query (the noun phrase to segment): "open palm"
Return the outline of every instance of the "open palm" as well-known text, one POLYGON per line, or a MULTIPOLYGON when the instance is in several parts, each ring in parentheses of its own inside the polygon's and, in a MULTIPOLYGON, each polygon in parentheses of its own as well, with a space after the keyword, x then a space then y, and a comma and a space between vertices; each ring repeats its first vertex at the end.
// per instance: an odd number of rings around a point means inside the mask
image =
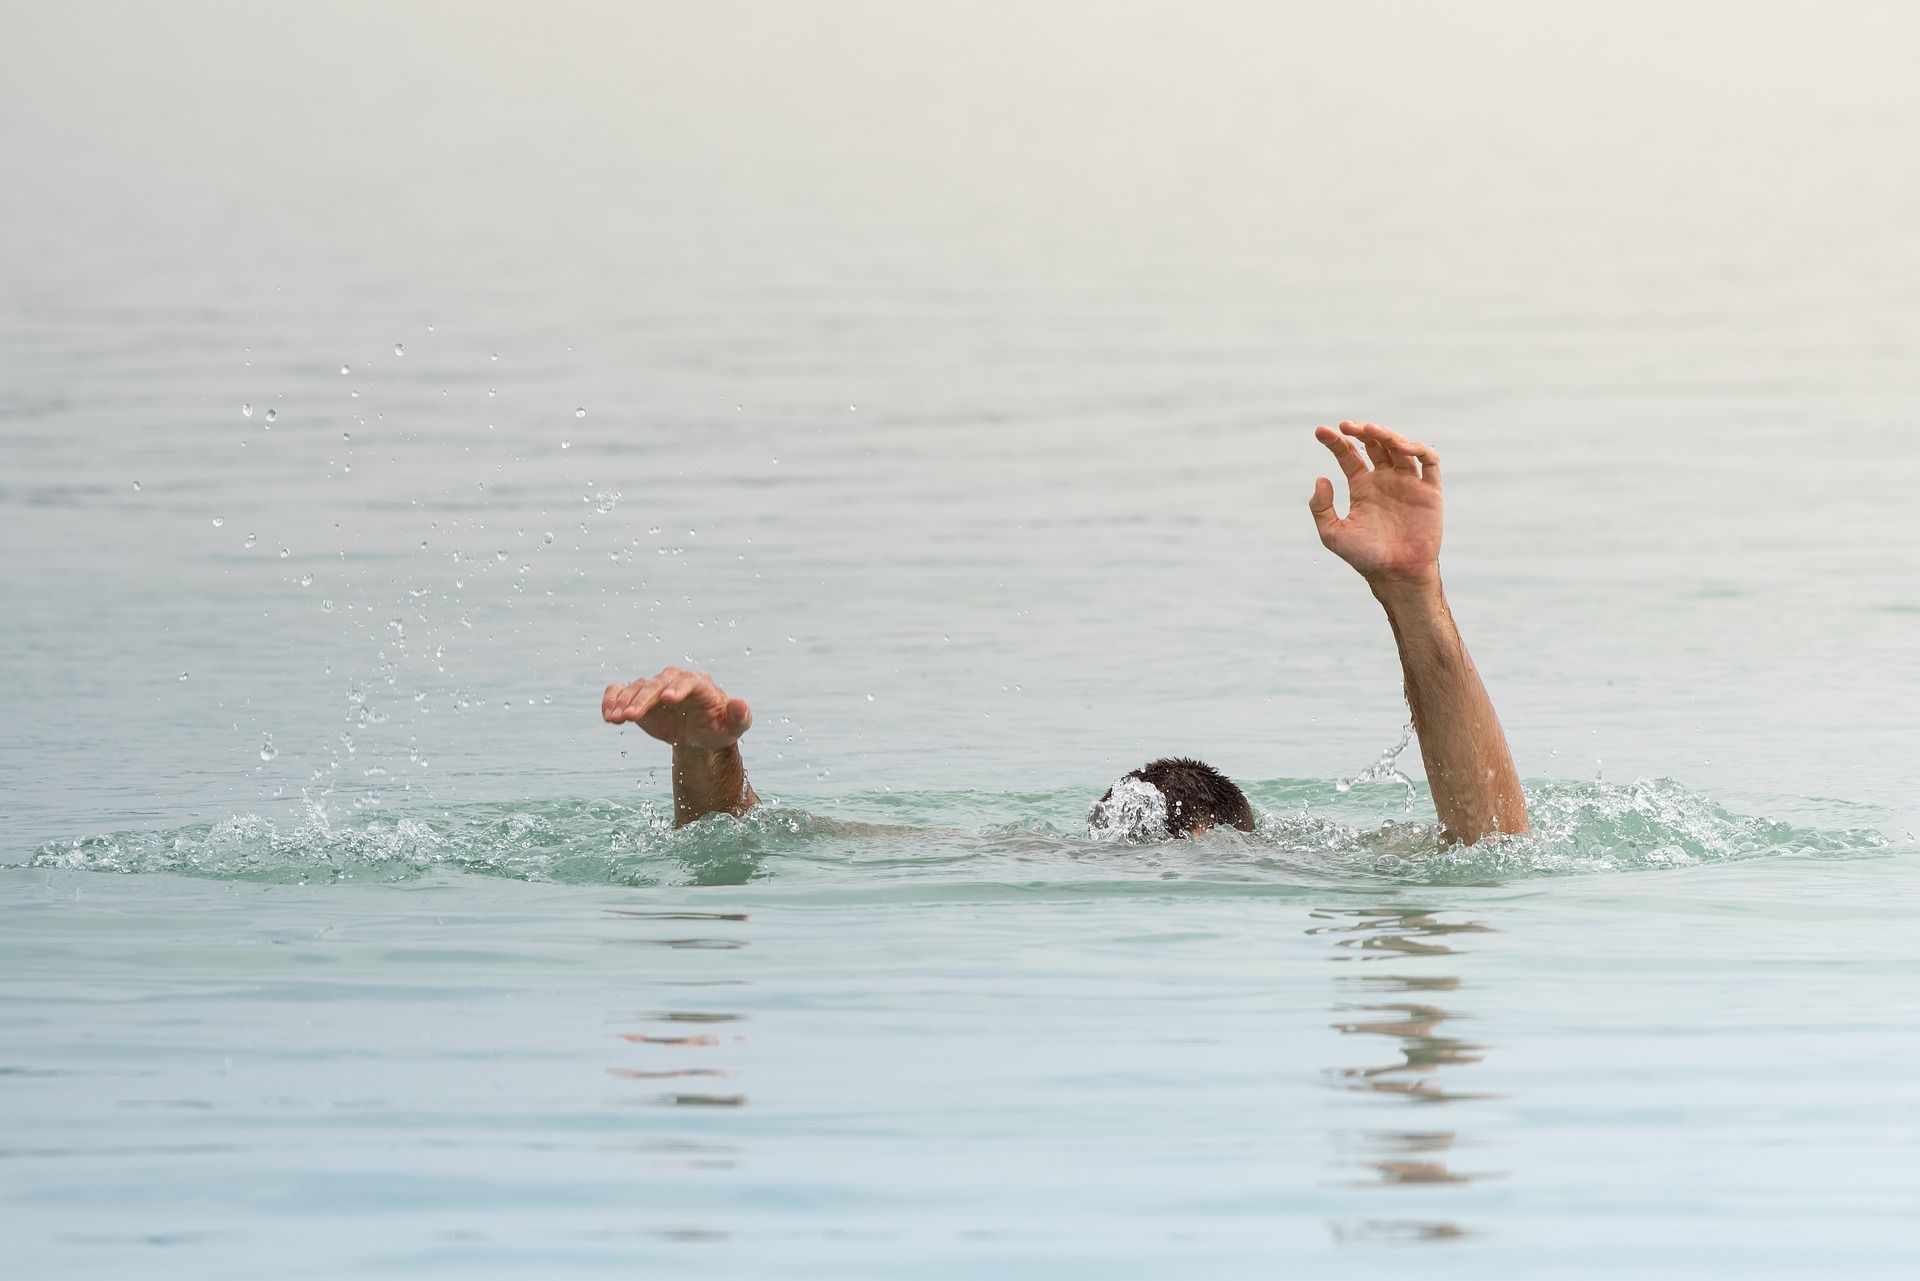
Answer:
POLYGON ((1350 494, 1349 511, 1343 519, 1335 513, 1333 484, 1327 477, 1318 477, 1309 505, 1323 544, 1371 581, 1421 577, 1434 571, 1442 541, 1443 509, 1439 459, 1433 449, 1373 423, 1341 422, 1337 431, 1324 426, 1315 428, 1315 437, 1337 457, 1350 494))

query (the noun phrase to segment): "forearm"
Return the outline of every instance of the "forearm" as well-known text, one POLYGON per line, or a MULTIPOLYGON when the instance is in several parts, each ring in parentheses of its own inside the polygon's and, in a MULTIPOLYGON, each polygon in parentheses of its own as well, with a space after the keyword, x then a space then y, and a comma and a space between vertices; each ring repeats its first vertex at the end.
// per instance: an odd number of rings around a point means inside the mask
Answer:
POLYGON ((1525 799, 1498 716, 1453 620, 1437 571, 1417 579, 1370 583, 1389 617, 1402 664, 1406 693, 1439 819, 1447 837, 1471 844, 1490 833, 1520 833, 1529 827, 1525 799))
POLYGON ((714 812, 743 816, 758 803, 758 798, 747 779, 742 754, 736 744, 725 748, 705 749, 674 747, 672 759, 672 783, 676 826, 684 826, 714 812))

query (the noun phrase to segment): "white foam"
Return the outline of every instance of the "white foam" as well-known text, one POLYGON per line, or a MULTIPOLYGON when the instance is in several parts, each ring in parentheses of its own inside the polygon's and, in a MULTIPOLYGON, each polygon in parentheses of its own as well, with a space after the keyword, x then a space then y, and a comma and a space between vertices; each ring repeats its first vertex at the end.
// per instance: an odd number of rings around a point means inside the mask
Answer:
POLYGON ((1089 835, 1094 841, 1113 842, 1145 842, 1165 839, 1169 829, 1167 799, 1160 789, 1140 778, 1129 775, 1116 781, 1107 796, 1093 805, 1088 814, 1089 835))

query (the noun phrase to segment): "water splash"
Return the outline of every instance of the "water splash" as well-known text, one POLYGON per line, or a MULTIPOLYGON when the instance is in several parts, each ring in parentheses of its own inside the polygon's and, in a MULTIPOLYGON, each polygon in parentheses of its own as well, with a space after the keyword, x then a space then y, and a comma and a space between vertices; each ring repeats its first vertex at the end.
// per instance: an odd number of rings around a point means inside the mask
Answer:
POLYGON ((28 865, 37 868, 305 883, 345 880, 409 880, 455 872, 543 882, 619 885, 735 885, 759 880, 800 881, 849 889, 885 882, 997 885, 1303 886, 1317 888, 1413 884, 1484 884, 1577 874, 1615 874, 1771 858, 1846 858, 1879 854, 1891 842, 1867 828, 1822 829, 1734 813, 1668 779, 1626 784, 1551 782, 1529 788, 1534 831, 1470 846, 1447 845, 1433 822, 1370 823, 1314 811, 1330 790, 1326 780, 1282 780, 1247 788, 1263 811, 1255 834, 1216 831, 1198 840, 1131 845, 1101 844, 1084 835, 1085 789, 1013 794, 884 792, 820 802, 818 809, 857 817, 827 817, 786 804, 766 803, 743 819, 717 815, 679 830, 649 802, 567 799, 398 811, 368 808, 336 820, 319 800, 307 798, 301 816, 281 823, 251 814, 173 830, 111 833, 42 845, 28 865))
POLYGON ((1392 781, 1400 783, 1405 789, 1403 809, 1409 811, 1413 809, 1417 790, 1412 778, 1399 768, 1398 760, 1410 743, 1414 732, 1414 723, 1409 720, 1397 742, 1383 751, 1374 762, 1354 776, 1337 780, 1335 784, 1337 792, 1346 793, 1358 784, 1376 781, 1392 781))

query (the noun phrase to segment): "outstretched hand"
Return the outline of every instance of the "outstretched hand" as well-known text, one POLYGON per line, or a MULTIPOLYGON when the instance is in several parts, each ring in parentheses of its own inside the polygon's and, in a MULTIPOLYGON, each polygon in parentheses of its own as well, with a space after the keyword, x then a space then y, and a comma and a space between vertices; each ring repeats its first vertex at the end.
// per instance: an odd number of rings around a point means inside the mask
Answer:
POLYGON ((1335 515, 1333 483, 1326 477, 1318 477, 1309 505, 1323 544, 1376 585, 1423 579, 1436 571, 1442 536, 1442 497, 1439 458, 1431 447, 1407 439, 1388 429, 1370 423, 1340 422, 1338 431, 1320 425, 1314 436, 1336 456, 1351 496, 1346 518, 1335 515))
POLYGON ((669 666, 655 676, 623 685, 608 685, 603 698, 603 719, 610 724, 634 723, 652 737, 678 747, 711 750, 733 746, 752 725, 751 710, 744 699, 729 698, 708 673, 688 671, 669 666))

